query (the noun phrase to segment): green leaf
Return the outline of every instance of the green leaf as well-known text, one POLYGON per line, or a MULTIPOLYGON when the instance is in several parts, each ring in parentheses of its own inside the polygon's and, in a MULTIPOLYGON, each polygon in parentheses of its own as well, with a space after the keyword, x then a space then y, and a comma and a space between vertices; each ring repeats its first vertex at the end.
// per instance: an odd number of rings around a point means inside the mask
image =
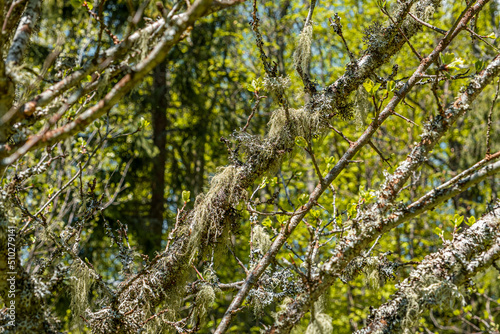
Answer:
POLYGON ((141 129, 144 128, 148 127, 150 124, 149 120, 148 122, 144 117, 141 117, 140 123, 140 127, 141 129))
POLYGON ((441 54, 441 59, 443 64, 448 64, 452 62, 455 58, 455 54, 451 53, 446 53, 445 55, 441 54))
POLYGON ((462 58, 458 57, 459 58, 455 58, 452 62, 447 65, 448 68, 451 69, 457 70, 465 68, 467 66, 464 66, 464 61, 462 58))
POLYGON ((307 141, 301 136, 297 136, 295 139, 295 143, 300 147, 307 147, 307 141))
POLYGON ((484 37, 488 38, 495 39, 496 39, 496 34, 493 32, 488 35, 484 37))
POLYGON ((309 195, 305 193, 303 194, 298 197, 298 200, 300 204, 301 205, 306 204, 309 198, 309 195))
POLYGON ((374 86, 372 90, 372 94, 375 94, 377 92, 381 85, 381 83, 379 83, 375 85, 374 86))
POLYGON ((355 203, 350 203, 348 207, 348 211, 347 209, 350 218, 354 217, 357 211, 357 204, 355 203))
POLYGON ((263 189, 269 182, 267 178, 268 177, 263 177, 262 181, 260 185, 260 189, 263 189))
POLYGON ((475 69, 477 73, 481 71, 484 67, 484 63, 485 64, 483 60, 479 60, 477 61, 476 61, 474 65, 475 67, 475 69))
POLYGON ((435 227, 434 229, 434 233, 439 236, 443 235, 442 234, 442 229, 438 227, 435 227))
POLYGON ((318 210, 311 210, 310 213, 314 219, 318 219, 320 216, 321 212, 318 210))
POLYGON ((183 191, 182 194, 182 199, 184 203, 186 203, 190 201, 190 191, 183 191))
POLYGON ((387 90, 391 92, 393 92, 395 89, 395 82, 393 81, 389 81, 387 84, 387 90))
POLYGON ((283 215, 278 215, 277 218, 279 223, 283 223, 283 222, 287 221, 288 217, 289 216, 283 215))
POLYGON ((269 182, 272 187, 277 185, 278 183, 278 179, 279 178, 276 177, 272 178, 269 182))
POLYGON ((466 224, 469 226, 472 226, 476 221, 475 217, 474 216, 470 216, 472 217, 469 217, 467 221, 466 220, 466 224))
POLYGON ((461 216, 457 214, 455 214, 454 218, 454 222, 455 226, 456 226, 460 225, 463 221, 464 220, 464 216, 461 216))
POLYGON ((342 225, 342 219, 341 215, 338 215, 335 220, 337 225, 341 227, 342 225))
POLYGON ((272 220, 268 217, 266 218, 262 221, 262 225, 265 227, 270 227, 272 224, 272 220))
POLYGON ((369 78, 367 81, 363 83, 363 85, 367 92, 371 94, 372 92, 373 86, 374 88, 374 84, 369 78))
POLYGON ((263 85, 260 81, 259 79, 254 79, 251 84, 247 86, 247 89, 252 92, 255 92, 263 89, 263 85))

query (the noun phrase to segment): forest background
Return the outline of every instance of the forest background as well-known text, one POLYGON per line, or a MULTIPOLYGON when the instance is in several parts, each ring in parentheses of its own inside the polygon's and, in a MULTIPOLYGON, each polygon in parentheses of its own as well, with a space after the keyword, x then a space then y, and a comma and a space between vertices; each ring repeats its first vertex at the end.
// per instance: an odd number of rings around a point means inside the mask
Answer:
MULTIPOLYGON (((30 136, 72 122, 103 97, 125 75, 130 75, 153 48, 158 37, 144 38, 129 48, 126 60, 107 71, 89 71, 69 95, 48 109, 38 108, 19 133, 12 131, 2 137, 3 178, 4 212, 17 227, 17 258, 34 285, 57 276, 57 282, 41 300, 50 328, 71 333, 104 331, 88 313, 99 309, 105 284, 117 289, 178 239, 171 231, 208 195, 216 182, 233 182, 227 171, 245 164, 244 158, 252 157, 251 149, 262 150, 260 138, 286 120, 288 108, 298 113, 320 91, 333 83, 374 47, 394 21, 399 1, 366 1, 318 2, 312 12, 310 1, 282 1, 253 3, 248 1, 220 10, 200 19, 171 46, 168 55, 102 116, 68 136, 49 143, 50 150, 37 146, 12 159, 30 136), (53 238, 68 233, 68 225, 79 232, 67 244, 74 245, 73 255, 53 238)), ((234 215, 238 216, 228 230, 211 232, 199 242, 212 245, 199 252, 179 276, 193 291, 171 292, 145 316, 141 325, 147 332, 176 331, 215 332, 249 270, 261 260, 285 223, 306 204, 318 185, 400 89, 421 63, 420 55, 429 55, 443 37, 441 32, 421 26, 408 43, 373 72, 350 94, 336 102, 335 117, 329 126, 314 133, 296 135, 284 158, 244 188, 246 199, 234 202, 234 215)), ((378 201, 379 190, 419 143, 428 123, 433 121, 498 54, 499 2, 490 0, 467 24, 468 28, 452 40, 395 111, 347 165, 287 239, 265 275, 233 315, 227 331, 237 333, 270 330, 293 299, 305 291, 313 262, 318 268, 328 261, 364 208, 378 201), (321 250, 311 261, 311 247, 321 250)), ((450 198, 384 233, 364 250, 364 262, 354 269, 344 269, 340 278, 310 302, 309 311, 293 321, 295 333, 352 333, 370 325, 372 311, 393 298, 398 286, 429 255, 449 246, 497 203, 499 180, 494 171, 450 198)), ((81 70, 96 55, 123 40, 130 28, 146 30, 171 12, 189 11, 190 2, 156 4, 127 1, 45 1, 36 8, 40 14, 23 55, 23 63, 10 68, 16 84, 15 106, 25 102, 59 81, 81 70)), ((500 147, 500 116, 495 104, 499 91, 496 77, 473 102, 466 116, 458 117, 418 169, 412 172, 392 208, 405 206, 474 165, 474 171, 497 158, 500 147)), ((439 299, 418 311, 418 319, 397 328, 420 333, 498 333, 500 324, 500 290, 498 265, 493 265, 433 298, 439 299)), ((475 1, 439 1, 440 5, 424 7, 426 22, 447 31, 475 1)), ((17 8, 29 6, 37 1, 21 1, 17 8)), ((11 1, 0 1, 0 7, 10 8, 11 1)), ((498 238, 487 247, 497 246, 498 238)))

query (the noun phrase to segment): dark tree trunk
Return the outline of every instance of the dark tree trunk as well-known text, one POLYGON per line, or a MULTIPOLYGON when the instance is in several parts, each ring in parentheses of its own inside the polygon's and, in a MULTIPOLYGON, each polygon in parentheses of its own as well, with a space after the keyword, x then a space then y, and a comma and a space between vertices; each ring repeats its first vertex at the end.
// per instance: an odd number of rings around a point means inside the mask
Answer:
POLYGON ((158 154, 153 158, 152 165, 151 194, 150 221, 150 233, 151 237, 146 248, 147 253, 150 254, 160 249, 161 245, 165 207, 165 179, 166 153, 166 138, 167 116, 166 114, 168 101, 167 98, 167 85, 166 70, 167 64, 165 60, 155 68, 153 74, 153 83, 151 100, 151 104, 153 135, 153 141, 154 145, 158 150, 158 154))

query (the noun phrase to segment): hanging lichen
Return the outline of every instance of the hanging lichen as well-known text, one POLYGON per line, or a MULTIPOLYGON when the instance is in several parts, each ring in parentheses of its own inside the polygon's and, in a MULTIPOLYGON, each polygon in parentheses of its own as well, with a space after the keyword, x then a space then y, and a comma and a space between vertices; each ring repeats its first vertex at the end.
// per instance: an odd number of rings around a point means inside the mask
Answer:
POLYGON ((302 72, 307 73, 310 62, 311 56, 311 48, 313 31, 313 27, 310 23, 303 28, 303 29, 299 36, 298 44, 296 49, 293 55, 293 60, 295 68, 302 72))
POLYGON ((333 332, 332 317, 324 313, 324 307, 325 297, 323 294, 314 305, 314 311, 311 316, 311 320, 306 330, 305 334, 329 334, 333 332))
POLYGON ((268 234, 265 230, 261 225, 255 225, 253 229, 253 239, 252 241, 255 247, 261 251, 263 253, 267 252, 269 249, 271 245, 271 240, 268 234))
POLYGON ((421 314, 428 309, 428 305, 423 306, 419 301, 422 300, 427 300, 429 304, 440 305, 443 311, 448 310, 452 310, 457 302, 465 306, 465 300, 455 284, 447 280, 444 280, 432 275, 426 276, 419 276, 417 281, 419 285, 412 289, 405 289, 404 295, 405 295, 407 303, 405 317, 401 321, 401 326, 406 334, 413 327, 421 314))
POLYGON ((70 269, 72 276, 70 281, 71 293, 71 298, 70 307, 72 311, 73 319, 79 324, 81 320, 80 316, 84 316, 86 310, 89 306, 89 295, 90 289, 93 283, 92 277, 88 269, 82 264, 76 261, 72 265, 70 269))
POLYGON ((191 320, 193 324, 198 323, 203 323, 210 308, 215 302, 216 294, 214 288, 209 284, 205 284, 200 287, 195 299, 195 306, 191 320))
POLYGON ((355 96, 354 105, 354 122, 358 131, 362 130, 368 119, 368 113, 370 109, 370 103, 368 94, 366 90, 363 86, 360 86, 357 91, 355 96))
POLYGON ((224 230, 228 228, 227 224, 220 224, 224 219, 228 210, 232 210, 238 203, 243 195, 243 191, 239 188, 237 180, 239 171, 239 167, 229 166, 218 169, 218 173, 212 178, 208 192, 203 195, 199 195, 196 200, 195 205, 192 222, 190 226, 190 232, 193 236, 189 246, 192 252, 192 256, 194 257, 198 242, 203 234, 207 241, 212 237, 216 242, 220 236, 224 234, 224 230), (202 233, 208 229, 208 233, 202 233))

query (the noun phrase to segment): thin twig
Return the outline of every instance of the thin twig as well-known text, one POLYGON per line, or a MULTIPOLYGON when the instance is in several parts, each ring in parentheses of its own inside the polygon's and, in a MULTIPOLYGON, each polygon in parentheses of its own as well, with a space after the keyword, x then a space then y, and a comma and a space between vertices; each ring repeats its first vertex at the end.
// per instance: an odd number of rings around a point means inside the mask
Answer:
POLYGON ((441 34, 445 35, 447 32, 447 31, 436 27, 428 23, 421 20, 415 16, 410 12, 408 12, 408 15, 414 19, 414 20, 423 25, 441 34))
POLYGON ((385 158, 380 150, 375 146, 371 140, 368 143, 376 152, 381 158, 381 159, 391 167, 393 166, 387 161, 389 160, 385 158))
POLYGON ((499 94, 500 86, 500 77, 497 81, 497 83, 496 92, 489 111, 488 118, 487 128, 486 141, 486 157, 490 156, 491 142, 490 133, 492 121, 492 115, 494 107, 495 104, 499 94))
POLYGON ((259 96, 257 91, 254 92, 256 98, 256 102, 249 117, 248 117, 246 125, 245 125, 241 131, 244 132, 246 131, 249 125, 251 120, 254 116, 258 108, 261 101, 261 99, 268 97, 266 96, 259 96))
POLYGON ((312 23, 311 22, 313 14, 316 4, 318 0, 311 0, 311 4, 310 5, 308 14, 305 22, 304 27, 305 27, 312 23))
POLYGON ((500 52, 500 50, 497 48, 492 44, 485 39, 485 36, 482 36, 478 34, 471 29, 467 27, 464 29, 467 30, 470 34, 479 39, 489 46, 494 49, 497 53, 500 52))
POLYGON ((350 62, 354 64, 356 60, 353 53, 352 53, 348 47, 348 45, 343 35, 342 29, 342 25, 340 23, 340 18, 339 16, 336 12, 333 20, 330 16, 329 20, 330 24, 334 30, 334 32, 340 36, 347 51, 350 59, 350 62))

